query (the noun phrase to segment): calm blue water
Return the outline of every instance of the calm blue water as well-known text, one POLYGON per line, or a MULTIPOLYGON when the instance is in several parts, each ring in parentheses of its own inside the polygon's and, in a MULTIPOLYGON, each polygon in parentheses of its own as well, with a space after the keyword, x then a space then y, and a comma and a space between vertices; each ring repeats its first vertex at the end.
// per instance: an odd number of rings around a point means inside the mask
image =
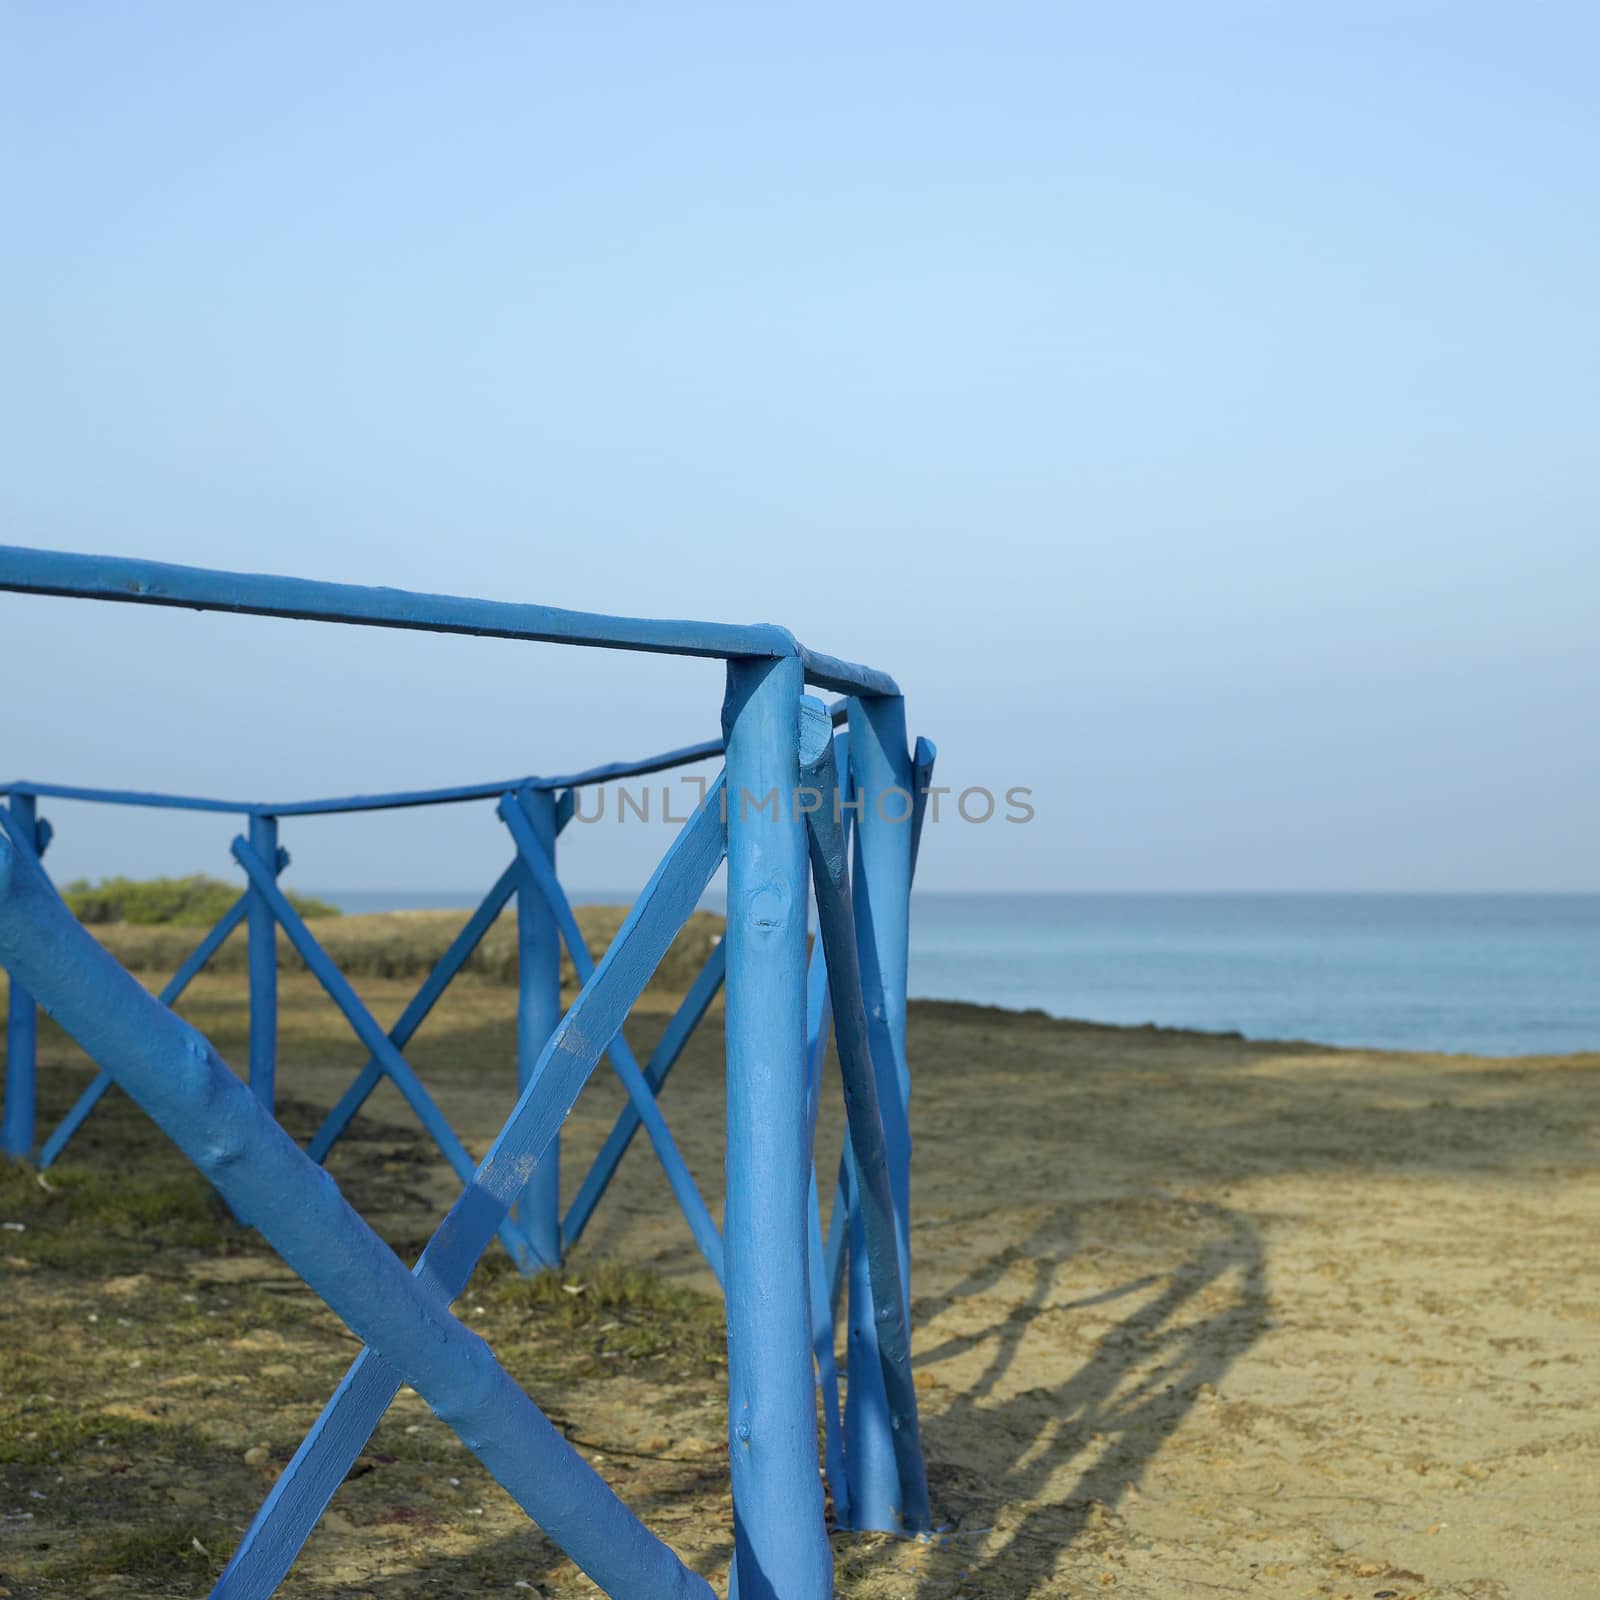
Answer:
POLYGON ((1165 894, 953 895, 926 893, 916 896, 910 987, 913 995, 966 999, 1106 1022, 1160 1024, 1343 1044, 1503 1055, 1600 1049, 1600 895, 1481 895, 1165 894))
MULTIPOLYGON (((917 894, 909 992, 1113 1023, 1169 1025, 1330 1043, 1506 1055, 1600 1049, 1600 895, 917 894)), ((349 911, 466 905, 476 898, 466 893, 376 895, 332 892, 329 896, 349 911)), ((626 900, 626 895, 574 895, 575 900, 626 900)))

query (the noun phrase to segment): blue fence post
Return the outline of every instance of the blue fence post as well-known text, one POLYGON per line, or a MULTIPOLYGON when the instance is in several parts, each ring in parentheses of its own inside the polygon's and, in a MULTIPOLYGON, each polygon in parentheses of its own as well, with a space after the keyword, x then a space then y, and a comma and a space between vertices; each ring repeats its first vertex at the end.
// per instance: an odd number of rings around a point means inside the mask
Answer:
MULTIPOLYGON (((859 806, 856 816, 853 894, 857 947, 865 1005, 892 1041, 892 1061, 876 1062, 906 1315, 909 1320, 910 1274, 909 1226, 910 1140, 907 1107, 909 1091, 905 1030, 914 781, 901 696, 873 696, 851 700, 849 754, 859 806)), ((883 1383, 858 1185, 853 1185, 849 1251, 848 1376, 845 1427, 852 1523, 859 1528, 895 1531, 901 1525, 892 1415, 883 1383)))
POLYGON ((727 1174, 724 1230, 729 1361, 729 1437, 735 1532, 735 1573, 740 1600, 828 1600, 832 1593, 831 1553, 824 1526, 810 1329, 807 1203, 811 1165, 806 1112, 807 847, 804 820, 797 807, 799 710, 805 668, 799 658, 761 659, 730 659, 723 718, 727 741, 728 907, 726 936, 727 1174))
MULTIPOLYGON (((8 983, 7 1058, 3 1120, 0 1124, 0 1151, 13 1160, 25 1161, 32 1155, 35 1138, 36 1094, 37 1010, 32 995, 13 976, 8 983)), ((8 801, 13 828, 31 850, 40 851, 35 798, 32 794, 13 793, 8 801)))
MULTIPOLYGON (((277 1038, 277 986, 276 921, 269 905, 258 889, 250 889, 247 916, 249 998, 249 1084, 256 1097, 270 1111, 274 1111, 277 1038)), ((248 840, 255 853, 276 873, 282 869, 278 851, 278 822, 274 816, 251 814, 248 824, 248 840)))
MULTIPOLYGON (((543 1048, 562 1016, 560 986, 560 933, 553 911, 540 892, 530 869, 520 858, 516 867, 519 995, 518 1000, 518 1092, 526 1088, 543 1048)), ((558 1135, 534 1168, 518 1209, 518 1221, 536 1255, 547 1266, 558 1266, 562 1259, 558 1135)), ((554 870, 557 799, 552 791, 523 787, 515 797, 554 870)))

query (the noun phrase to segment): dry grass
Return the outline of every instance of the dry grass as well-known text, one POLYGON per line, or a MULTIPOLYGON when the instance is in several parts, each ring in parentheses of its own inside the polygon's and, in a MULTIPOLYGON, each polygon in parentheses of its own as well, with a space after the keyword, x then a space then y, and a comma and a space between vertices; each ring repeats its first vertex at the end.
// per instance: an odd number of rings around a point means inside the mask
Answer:
MULTIPOLYGON (((468 912, 427 910, 357 915, 317 920, 311 930, 342 972, 352 977, 421 978, 432 968, 464 924, 468 912)), ((165 975, 175 970, 200 940, 194 928, 107 924, 90 930, 130 971, 165 975)), ((703 910, 692 915, 658 969, 655 986, 677 994, 687 990, 722 931, 723 919, 703 910)), ((494 923, 463 971, 497 983, 515 983, 517 967, 515 916, 509 909, 494 923)), ((597 959, 611 942, 628 910, 620 906, 578 907, 576 914, 590 952, 597 959)), ((210 971, 242 974, 246 964, 246 938, 242 928, 234 933, 212 960, 210 971)), ((278 943, 281 970, 304 971, 304 964, 280 930, 278 943)), ((563 950, 563 987, 572 988, 576 982, 570 956, 563 950)))
MULTIPOLYGON (((30 1170, 0 1161, 0 1214, 7 1223, 0 1316, 0 1595, 170 1600, 208 1594, 244 1525, 358 1348, 338 1322, 253 1232, 239 1227, 206 1183, 127 1101, 115 1095, 98 1114, 90 1137, 42 1181, 30 1170)), ((701 1503, 725 1493, 726 1461, 711 1423, 681 1451, 682 1416, 712 1410, 727 1380, 722 1308, 717 1299, 628 1264, 592 1262, 579 1273, 520 1279, 497 1248, 482 1264, 459 1309, 586 1456, 610 1456, 635 1495, 701 1503), (622 1383, 630 1394, 625 1423, 603 1401, 622 1383)), ((589 1589, 576 1571, 524 1520, 450 1430, 405 1390, 362 1454, 309 1552, 280 1592, 290 1597, 512 1593, 518 1579, 564 1596, 589 1589), (485 1507, 510 1536, 484 1541, 485 1507)), ((433 1218, 414 1181, 434 1163, 416 1127, 366 1116, 338 1155, 343 1190, 410 1257, 433 1218)), ((47 1115, 58 1114, 70 1085, 58 1069, 45 1078, 47 1115)), ((304 1123, 313 1108, 291 1101, 285 1115, 304 1123)))

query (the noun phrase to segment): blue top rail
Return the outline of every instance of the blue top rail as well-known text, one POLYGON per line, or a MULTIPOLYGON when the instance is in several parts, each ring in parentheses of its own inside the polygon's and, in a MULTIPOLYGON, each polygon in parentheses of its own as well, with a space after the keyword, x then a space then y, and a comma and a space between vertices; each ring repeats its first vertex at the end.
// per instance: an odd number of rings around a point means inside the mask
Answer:
POLYGON ((726 659, 737 657, 800 658, 811 685, 846 695, 899 695, 894 679, 877 670, 807 650, 786 629, 770 624, 744 625, 615 617, 532 604, 466 598, 274 576, 244 574, 132 559, 0 546, 0 590, 164 606, 726 659))

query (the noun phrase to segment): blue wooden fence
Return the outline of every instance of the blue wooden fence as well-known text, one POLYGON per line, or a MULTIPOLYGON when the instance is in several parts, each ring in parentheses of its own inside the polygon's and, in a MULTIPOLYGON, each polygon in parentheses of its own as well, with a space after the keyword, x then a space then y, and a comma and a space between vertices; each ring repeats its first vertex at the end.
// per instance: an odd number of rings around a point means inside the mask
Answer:
POLYGON ((744 1600, 823 1600, 833 1592, 821 1473, 841 1526, 915 1533, 930 1517, 910 1358, 909 1138, 905 998, 910 889, 935 750, 925 739, 908 748, 903 699, 888 675, 808 650, 782 628, 620 618, 521 605, 0 546, 0 590, 717 658, 728 670, 720 740, 583 771, 453 788, 261 804, 17 781, 0 789, 0 962, 10 975, 2 1151, 20 1161, 34 1156, 36 1008, 44 1007, 101 1071, 36 1156, 54 1162, 112 1083, 137 1102, 365 1345, 263 1505, 212 1594, 254 1600, 275 1590, 403 1382, 416 1389, 555 1542, 610 1596, 706 1596, 710 1587, 640 1523, 449 1309, 496 1234, 524 1272, 558 1263, 577 1240, 641 1126, 664 1170, 695 1241, 724 1290, 729 1334, 729 1436, 736 1550, 730 1584, 744 1600), (493 799, 513 856, 392 1028, 382 1029, 281 891, 283 819, 493 799), (52 798, 238 814, 245 824, 231 849, 249 887, 154 997, 72 917, 41 866, 52 833, 38 803, 52 798), (403 1051, 501 911, 515 899, 518 937, 518 1100, 488 1155, 475 1165, 403 1051), (679 833, 601 960, 592 961, 558 880, 555 847, 582 787, 721 756, 725 770, 679 833), (400 1091, 464 1187, 410 1272, 350 1206, 320 1163, 384 1077, 400 1091), (275 1122, 278 929, 349 1021, 369 1059, 303 1151, 275 1122), (720 1231, 678 1151, 659 1099, 680 1050, 726 985, 726 1198, 720 1231), (729 869, 727 930, 643 1065, 620 1031, 629 1011, 725 858, 729 869), (246 1084, 171 1007, 241 921, 247 927, 250 1016, 246 1084), (603 1054, 629 1098, 564 1218, 559 1213, 559 1128, 603 1054), (813 1150, 831 1018, 849 1137, 831 1188, 819 1188, 813 1150), (559 953, 565 943, 582 987, 563 1013, 559 953), (849 1331, 844 1406, 834 1352, 842 1301, 849 1331), (807 957, 807 908, 814 897, 819 935, 807 957), (828 708, 808 686, 846 697, 828 708))

